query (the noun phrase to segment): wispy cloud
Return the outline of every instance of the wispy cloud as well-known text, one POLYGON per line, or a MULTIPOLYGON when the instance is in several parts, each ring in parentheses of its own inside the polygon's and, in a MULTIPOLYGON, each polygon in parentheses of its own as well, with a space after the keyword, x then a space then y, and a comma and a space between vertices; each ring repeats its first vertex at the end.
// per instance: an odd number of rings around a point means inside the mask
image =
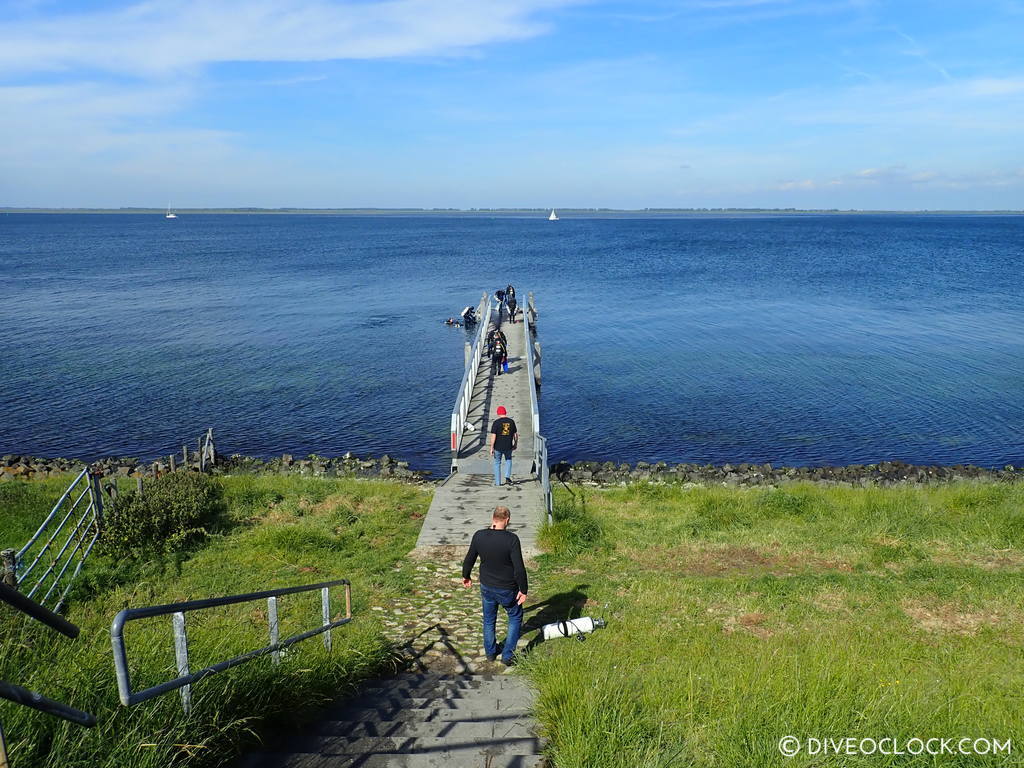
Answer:
POLYGON ((844 188, 862 189, 883 186, 912 186, 929 187, 953 190, 966 190, 978 188, 1024 187, 1024 166, 1013 168, 960 173, 937 170, 913 170, 901 165, 877 168, 865 168, 825 180, 811 179, 792 180, 780 182, 771 188, 780 191, 817 191, 844 188))
POLYGON ((570 0, 387 0, 380 2, 301 0, 146 0, 123 8, 0 24, 0 70, 7 74, 30 71, 65 71, 80 68, 127 74, 168 74, 222 61, 321 61, 339 59, 370 59, 430 55, 454 55, 487 43, 522 39, 540 34, 549 29, 536 13, 569 4, 570 0))
POLYGON ((911 36, 901 31, 897 30, 897 34, 907 42, 912 47, 901 52, 905 55, 916 58, 938 73, 947 81, 953 81, 952 77, 945 67, 935 62, 929 55, 928 51, 911 36))

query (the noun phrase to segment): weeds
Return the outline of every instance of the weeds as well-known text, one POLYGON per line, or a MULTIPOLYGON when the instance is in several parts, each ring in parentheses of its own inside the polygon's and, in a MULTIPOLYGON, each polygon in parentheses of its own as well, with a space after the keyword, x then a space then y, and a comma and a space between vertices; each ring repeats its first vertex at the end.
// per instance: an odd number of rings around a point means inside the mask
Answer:
MULTIPOLYGON (((548 533, 560 556, 543 559, 544 597, 586 582, 587 615, 606 617, 609 626, 588 636, 586 643, 542 643, 523 666, 539 690, 538 715, 550 738, 550 753, 559 768, 619 768, 675 766, 760 768, 764 766, 931 766, 939 763, 930 756, 783 758, 777 747, 780 737, 956 737, 967 732, 1024 744, 1024 706, 1017 692, 1024 683, 1024 585, 1024 539, 1019 528, 1024 486, 965 484, 955 486, 890 489, 827 488, 795 485, 768 491, 719 488, 633 487, 588 493, 585 508, 588 525, 602 531, 603 547, 584 546, 572 522, 580 507, 560 491, 561 529, 548 533)), ((965 766, 1007 765, 1006 755, 972 755, 947 762, 965 766)))
MULTIPOLYGON (((223 478, 215 482, 222 488, 229 518, 239 523, 175 560, 150 556, 126 566, 124 560, 92 556, 70 602, 69 618, 83 629, 80 638, 69 642, 0 604, 0 677, 96 714, 99 725, 90 731, 2 701, 0 707, 13 765, 55 768, 195 768, 226 764, 242 749, 290 728, 364 678, 392 669, 392 652, 369 605, 387 600, 406 586, 394 569, 413 545, 430 493, 397 483, 264 476, 223 478), (344 577, 353 583, 354 622, 334 631, 334 651, 328 654, 318 638, 293 646, 278 667, 263 657, 194 685, 192 717, 184 717, 176 692, 128 709, 119 705, 110 654, 109 623, 120 608, 310 583, 344 577)), ((267 644, 266 605, 246 604, 189 615, 189 638, 194 669, 267 644)), ((174 677, 174 653, 167 619, 135 621, 126 630, 133 684, 137 689, 174 677)), ((310 628, 319 622, 318 595, 295 595, 280 599, 281 637, 310 628)), ((27 513, 45 506, 32 482, 0 486, 20 500, 19 508, 27 513)), ((54 481, 58 496, 68 481, 54 481)))

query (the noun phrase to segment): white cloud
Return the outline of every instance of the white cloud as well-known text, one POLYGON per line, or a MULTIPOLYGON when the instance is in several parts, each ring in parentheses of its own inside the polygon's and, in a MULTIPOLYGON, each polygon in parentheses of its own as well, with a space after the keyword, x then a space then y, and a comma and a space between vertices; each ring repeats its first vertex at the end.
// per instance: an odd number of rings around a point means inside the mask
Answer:
POLYGON ((966 190, 980 188, 1024 187, 1024 166, 1005 169, 994 169, 964 173, 936 170, 912 170, 902 166, 859 169, 840 176, 823 180, 807 179, 796 181, 786 181, 770 186, 773 191, 817 191, 840 188, 866 189, 880 187, 926 187, 950 190, 966 190))
MULTIPOLYGON (((327 170, 323 162, 305 168, 300 157, 262 153, 247 146, 235 132, 179 125, 181 117, 207 93, 206 68, 221 62, 306 62, 328 60, 465 55, 486 44, 527 38, 545 32, 540 14, 581 0, 185 0, 143 0, 117 8, 52 15, 56 6, 24 7, 22 20, 0 22, 0 84, 0 140, 0 203, 23 205, 93 205, 160 204, 169 197, 195 205, 214 205, 249 193, 287 205, 316 187, 327 197, 339 189, 337 169, 327 170)), ((322 74, 262 79, 264 85, 291 86, 320 79, 322 74)))
POLYGON ((382 2, 303 0, 147 0, 121 9, 0 24, 0 70, 6 73, 94 69, 126 74, 160 75, 224 61, 317 61, 339 59, 366 59, 459 53, 487 43, 521 39, 541 34, 547 27, 535 19, 536 12, 566 5, 572 0, 386 0, 382 2))

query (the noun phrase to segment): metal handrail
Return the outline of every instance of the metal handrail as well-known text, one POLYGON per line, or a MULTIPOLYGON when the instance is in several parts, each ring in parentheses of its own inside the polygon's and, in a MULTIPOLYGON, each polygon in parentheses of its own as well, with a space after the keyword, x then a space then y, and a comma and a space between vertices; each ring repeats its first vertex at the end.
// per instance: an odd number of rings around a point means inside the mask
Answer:
POLYGON ((482 315, 477 333, 474 338, 470 356, 467 362, 454 407, 451 413, 451 473, 458 472, 458 456, 461 438, 464 431, 473 390, 478 372, 486 335, 489 328, 492 309, 486 291, 482 296, 482 315))
POLYGON ((531 332, 529 323, 524 314, 524 323, 523 321, 526 366, 530 384, 530 398, 532 422, 532 429, 535 437, 540 434, 540 421, 535 374, 534 373, 534 356, 531 332))
POLYGON ((111 640, 120 701, 125 706, 132 706, 180 688, 183 708, 187 715, 191 709, 191 685, 205 678, 264 655, 272 655, 274 663, 279 663, 281 650, 301 641, 324 633, 324 645, 329 652, 332 648, 331 630, 352 621, 350 583, 346 578, 315 584, 161 605, 126 609, 116 614, 111 627, 111 640), (194 672, 189 669, 188 646, 185 613, 222 606, 267 599, 270 644, 194 672), (132 691, 123 629, 129 621, 171 614, 174 637, 178 677, 139 691, 132 691), (321 626, 280 641, 276 598, 285 595, 307 592, 321 590, 321 626), (334 621, 330 619, 329 589, 337 586, 344 586, 345 618, 334 621))
POLYGON ((0 583, 0 599, 35 620, 72 639, 78 638, 79 628, 63 617, 19 592, 6 584, 0 583))
POLYGON ((547 441, 545 437, 538 435, 535 438, 535 460, 538 470, 538 475, 540 479, 545 498, 545 502, 548 520, 549 525, 553 522, 552 514, 553 512, 553 498, 550 477, 550 469, 548 460, 547 441))
POLYGON ((536 314, 532 296, 530 292, 523 322, 524 329, 525 361, 530 384, 531 423, 534 441, 534 464, 544 492, 549 524, 552 520, 553 500, 551 488, 546 439, 540 434, 540 419, 535 372, 535 362, 532 336, 531 331, 531 318, 535 329, 536 314))
POLYGON ((0 698, 90 728, 96 725, 95 716, 25 688, 15 685, 0 681, 0 698))
MULTIPOLYGON (((17 704, 76 723, 85 727, 93 727, 97 724, 95 717, 88 713, 47 697, 23 687, 0 681, 0 697, 17 704)), ((17 610, 70 638, 75 639, 79 633, 78 627, 57 614, 5 584, 0 583, 0 600, 7 603, 17 610)), ((10 767, 2 726, 0 726, 0 767, 6 768, 10 767)))
POLYGON ((99 487, 98 477, 90 475, 87 466, 73 480, 28 542, 13 554, 13 583, 33 599, 40 590, 46 590, 39 602, 44 604, 60 591, 54 610, 61 610, 73 583, 99 538, 102 521, 102 498, 99 487), (47 565, 40 575, 34 575, 37 566, 47 565), (67 580, 65 576, 74 561, 76 566, 67 580), (63 532, 67 534, 61 545, 56 542, 63 532), (75 514, 84 500, 86 508, 79 514, 75 514), (63 509, 64 514, 58 523, 53 524, 63 509), (60 547, 55 555, 51 553, 51 547, 60 547), (31 575, 35 581, 26 589, 31 575), (27 567, 22 566, 30 558, 27 567))

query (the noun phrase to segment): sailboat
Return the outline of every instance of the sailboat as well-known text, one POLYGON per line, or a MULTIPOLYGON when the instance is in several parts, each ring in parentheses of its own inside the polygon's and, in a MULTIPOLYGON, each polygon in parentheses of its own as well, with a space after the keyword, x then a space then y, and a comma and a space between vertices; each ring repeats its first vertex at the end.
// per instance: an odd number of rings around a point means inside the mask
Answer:
POLYGON ((550 214, 548 218, 549 221, 555 221, 559 220, 559 219, 554 209, 552 209, 550 214))
POLYGON ((165 215, 165 219, 176 219, 177 215, 171 211, 170 205, 168 205, 167 211, 165 215))

